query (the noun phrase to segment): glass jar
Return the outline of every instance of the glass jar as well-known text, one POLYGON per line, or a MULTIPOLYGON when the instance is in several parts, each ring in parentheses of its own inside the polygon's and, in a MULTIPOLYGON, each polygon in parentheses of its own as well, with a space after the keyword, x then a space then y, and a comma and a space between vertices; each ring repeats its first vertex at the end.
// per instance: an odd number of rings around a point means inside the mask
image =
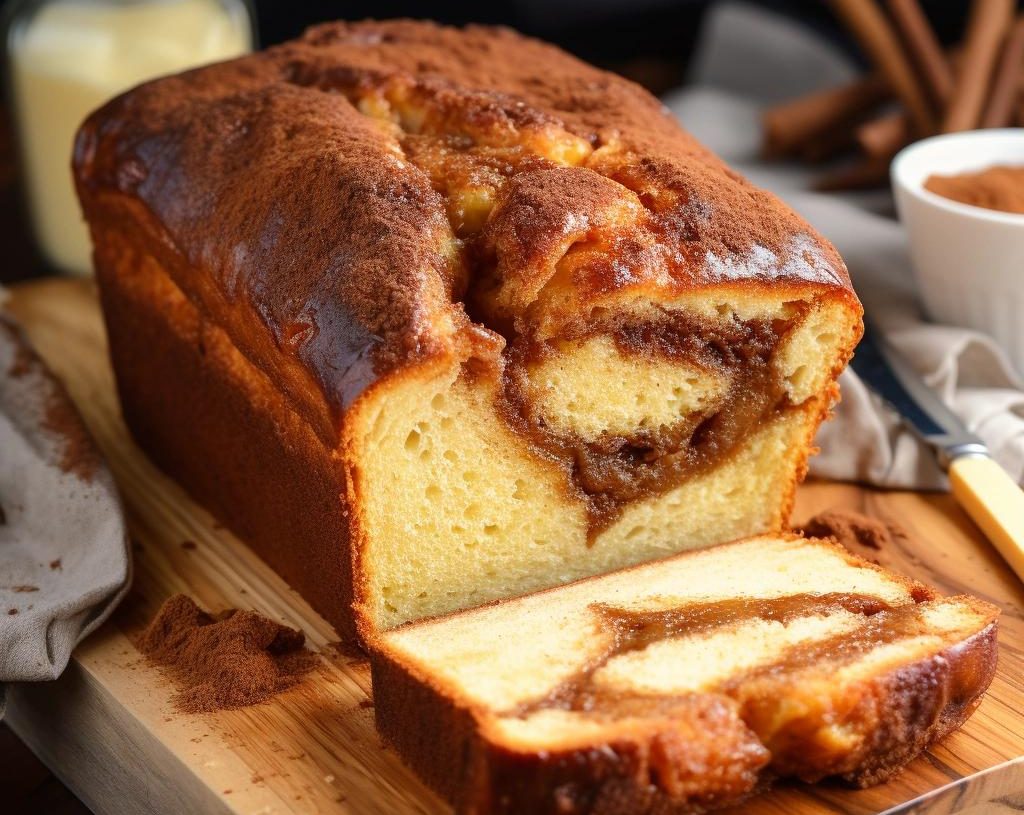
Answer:
POLYGON ((45 259, 60 271, 87 275, 91 268, 89 239, 73 188, 70 166, 74 133, 87 115, 113 96, 148 79, 203 64, 231 58, 250 51, 255 44, 255 15, 248 0, 9 0, 4 27, 11 115, 15 126, 29 210, 37 243, 45 259))

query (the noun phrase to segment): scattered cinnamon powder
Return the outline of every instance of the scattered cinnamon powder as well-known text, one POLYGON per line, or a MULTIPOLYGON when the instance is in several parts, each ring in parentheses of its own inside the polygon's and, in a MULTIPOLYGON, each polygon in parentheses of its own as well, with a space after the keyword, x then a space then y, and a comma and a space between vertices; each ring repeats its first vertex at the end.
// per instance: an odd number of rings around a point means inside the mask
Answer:
POLYGON ((101 460, 92 440, 81 418, 66 395, 62 390, 55 390, 49 397, 43 422, 44 428, 60 437, 63 445, 59 466, 63 472, 75 474, 84 481, 91 481, 101 464, 101 460))
POLYGON ((26 345, 16 339, 16 346, 10 367, 8 369, 8 375, 12 378, 20 378, 24 376, 31 370, 33 361, 33 356, 26 345))
POLYGON ((18 612, 17 608, 10 608, 7 613, 9 615, 16 615, 19 613, 18 612))
POLYGON ((62 569, 62 562, 59 558, 50 562, 49 565, 50 570, 58 570, 62 569))
POLYGON ((924 187, 935 194, 958 202, 979 207, 1007 212, 1024 214, 1024 166, 1001 166, 991 167, 982 171, 949 176, 933 175, 926 180, 924 187))
POLYGON ((305 639, 302 633, 251 611, 232 609, 215 616, 201 610, 190 597, 178 594, 168 599, 143 633, 138 648, 153 661, 169 669, 181 686, 173 702, 184 713, 199 713, 243 707, 260 703, 297 684, 317 663, 317 657, 303 647, 305 639))
POLYGON ((7 372, 11 378, 20 378, 33 372, 41 378, 46 399, 42 426, 60 439, 63 446, 59 465, 64 472, 72 473, 89 482, 101 465, 101 459, 82 420, 62 385, 50 374, 42 361, 31 348, 23 334, 7 319, 0 317, 0 330, 14 346, 14 355, 7 372))
POLYGON ((39 587, 32 585, 16 585, 11 587, 11 591, 18 593, 26 593, 35 592, 39 591, 39 587))
POLYGON ((819 513, 804 524, 799 531, 810 537, 831 537, 848 548, 862 547, 877 550, 892 546, 896 537, 905 537, 905 533, 896 525, 851 510, 834 509, 819 513))

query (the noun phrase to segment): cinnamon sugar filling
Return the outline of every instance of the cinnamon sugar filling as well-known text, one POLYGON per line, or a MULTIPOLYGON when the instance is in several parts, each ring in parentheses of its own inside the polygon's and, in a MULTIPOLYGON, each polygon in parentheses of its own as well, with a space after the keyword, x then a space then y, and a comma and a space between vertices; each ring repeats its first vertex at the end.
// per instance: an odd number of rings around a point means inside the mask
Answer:
POLYGON ((630 652, 641 651, 669 639, 701 635, 753 621, 777 622, 787 625, 800 618, 844 611, 864 617, 862 624, 827 638, 795 645, 780 653, 778 658, 734 676, 712 690, 728 695, 741 695, 750 679, 764 677, 783 680, 787 674, 829 661, 837 667, 854 661, 880 645, 928 633, 918 604, 932 598, 922 591, 907 605, 893 606, 879 598, 857 593, 840 592, 823 594, 805 593, 766 599, 734 599, 682 605, 661 610, 632 610, 597 604, 590 607, 602 627, 613 634, 609 645, 602 654, 540 698, 515 707, 504 714, 523 718, 542 710, 557 709, 584 712, 601 719, 628 711, 634 714, 646 705, 653 709, 672 701, 672 697, 628 695, 599 686, 595 676, 614 659, 630 652))
POLYGON ((752 320, 730 323, 702 323, 689 315, 667 313, 661 322, 638 325, 627 323, 569 329, 563 339, 582 339, 601 334, 609 335, 623 357, 661 358, 704 370, 729 382, 724 398, 702 410, 681 414, 675 422, 654 427, 638 427, 630 433, 605 433, 590 438, 549 425, 525 393, 530 364, 559 353, 553 342, 534 342, 520 337, 513 341, 509 350, 498 405, 500 415, 540 454, 561 461, 575 492, 588 508, 590 541, 615 522, 627 504, 670 491, 694 475, 725 463, 760 422, 789 406, 784 379, 772 368, 772 355, 782 339, 799 323, 799 315, 791 320, 752 320))

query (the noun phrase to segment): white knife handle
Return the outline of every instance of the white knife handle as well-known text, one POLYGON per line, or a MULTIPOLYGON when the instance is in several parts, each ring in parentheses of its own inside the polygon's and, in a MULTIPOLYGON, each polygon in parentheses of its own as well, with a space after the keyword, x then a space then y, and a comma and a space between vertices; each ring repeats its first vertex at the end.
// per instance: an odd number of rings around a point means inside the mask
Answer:
POLYGON ((963 456, 953 459, 948 468, 952 492, 959 504, 980 528, 1020 579, 1024 582, 1024 492, 998 463, 986 456, 963 456))

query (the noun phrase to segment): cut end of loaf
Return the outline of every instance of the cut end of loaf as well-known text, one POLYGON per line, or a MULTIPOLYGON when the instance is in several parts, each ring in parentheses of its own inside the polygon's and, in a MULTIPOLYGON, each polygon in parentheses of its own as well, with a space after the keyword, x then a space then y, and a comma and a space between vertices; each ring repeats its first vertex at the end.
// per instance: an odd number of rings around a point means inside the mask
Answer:
POLYGON ((351 456, 363 537, 361 556, 367 579, 360 608, 370 631, 518 595, 682 551, 784 527, 814 432, 832 403, 832 382, 860 333, 859 313, 842 300, 767 297, 726 291, 718 298, 688 297, 669 304, 640 299, 605 321, 565 332, 569 336, 528 347, 522 342, 484 365, 470 357, 435 363, 379 384, 354 411, 351 456))
POLYGON ((701 811, 737 802, 774 776, 793 776, 809 781, 836 775, 858 785, 881 781, 969 717, 994 674, 996 609, 970 597, 939 598, 925 586, 887 572, 826 541, 782 536, 755 538, 687 554, 510 601, 381 633, 371 644, 379 728, 418 772, 462 811, 605 812, 701 811))

